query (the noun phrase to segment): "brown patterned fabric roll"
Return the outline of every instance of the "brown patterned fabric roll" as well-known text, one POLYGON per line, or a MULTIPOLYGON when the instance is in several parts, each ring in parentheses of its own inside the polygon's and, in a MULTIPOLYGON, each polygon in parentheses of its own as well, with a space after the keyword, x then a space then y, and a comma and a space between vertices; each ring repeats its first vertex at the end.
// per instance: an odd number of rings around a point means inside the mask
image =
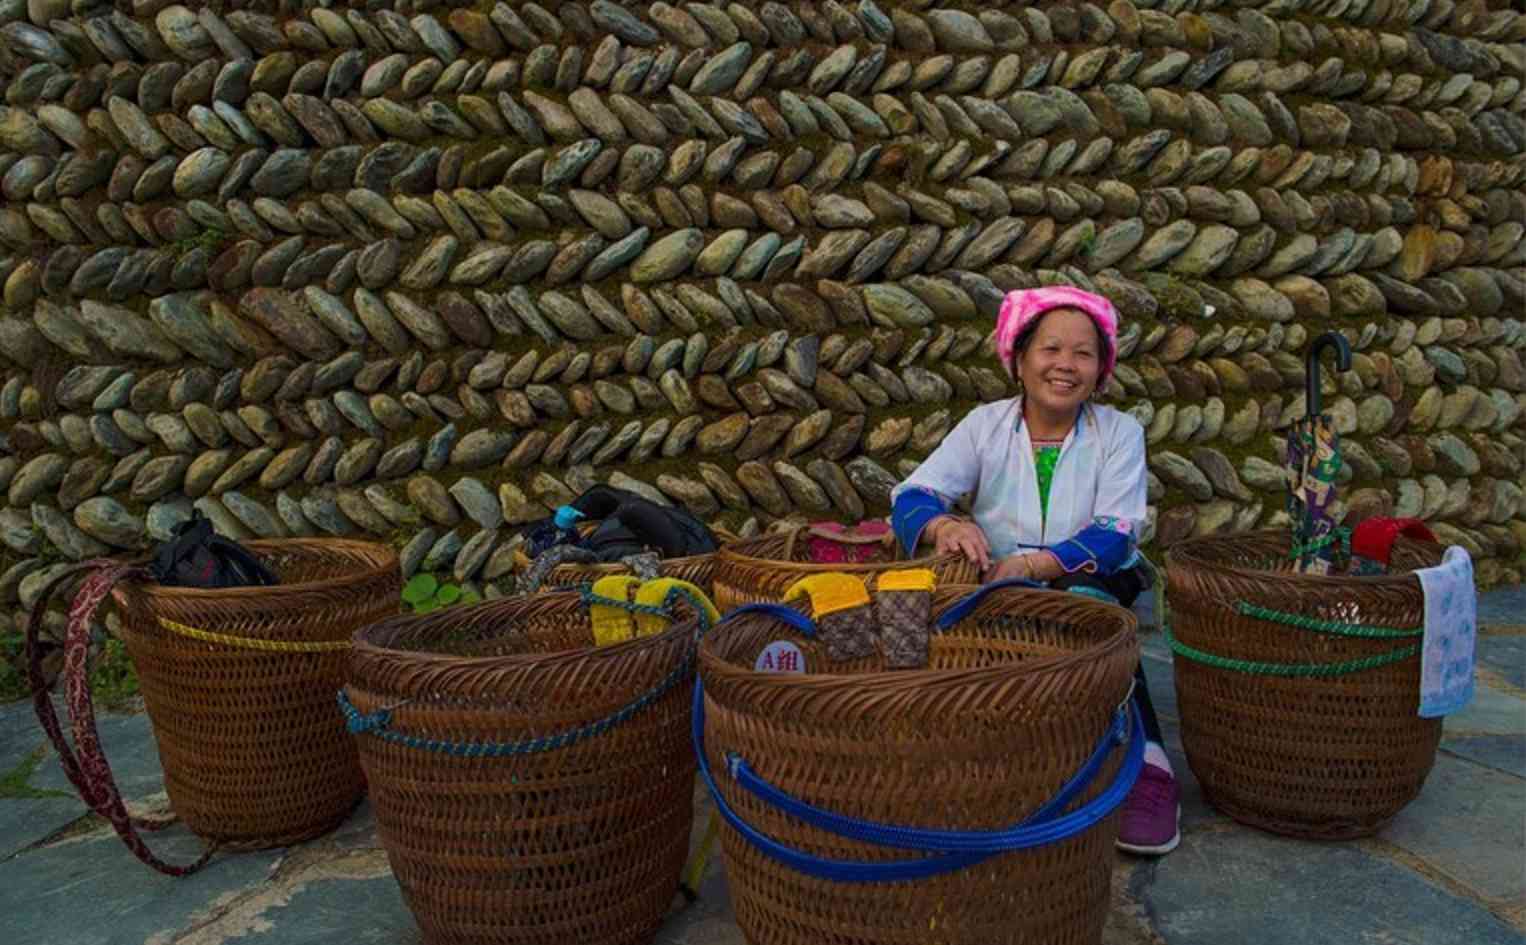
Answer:
POLYGON ((926 666, 928 655, 930 630, 931 596, 929 592, 909 591, 880 591, 876 598, 876 609, 887 667, 891 669, 920 669, 926 666))
POLYGON ((816 574, 797 582, 785 592, 784 601, 809 595, 819 638, 827 648, 828 658, 834 662, 862 659, 876 654, 878 632, 872 604, 863 581, 856 576, 840 573, 816 574))
POLYGON ((882 574, 878 582, 875 603, 887 669, 921 669, 927 666, 931 628, 932 593, 936 584, 936 577, 931 570, 917 569, 882 574))
POLYGON ((862 659, 874 655, 877 649, 877 630, 874 609, 867 604, 850 610, 837 611, 818 618, 817 622, 820 636, 826 646, 829 659, 838 662, 862 659))

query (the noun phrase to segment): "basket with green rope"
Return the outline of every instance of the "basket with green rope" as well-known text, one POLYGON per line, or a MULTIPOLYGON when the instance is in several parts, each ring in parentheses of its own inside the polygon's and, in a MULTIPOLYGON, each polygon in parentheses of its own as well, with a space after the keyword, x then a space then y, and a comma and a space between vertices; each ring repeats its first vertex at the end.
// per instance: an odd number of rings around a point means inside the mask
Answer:
POLYGON ((1280 834, 1321 839, 1345 839, 1373 834, 1418 794, 1433 764, 1442 724, 1418 716, 1423 594, 1413 571, 1440 563, 1441 546, 1404 539, 1395 544, 1389 574, 1363 577, 1298 574, 1290 532, 1270 530, 1187 540, 1171 547, 1165 570, 1165 610, 1160 619, 1173 653, 1183 742, 1190 765, 1211 804, 1237 820, 1280 834))

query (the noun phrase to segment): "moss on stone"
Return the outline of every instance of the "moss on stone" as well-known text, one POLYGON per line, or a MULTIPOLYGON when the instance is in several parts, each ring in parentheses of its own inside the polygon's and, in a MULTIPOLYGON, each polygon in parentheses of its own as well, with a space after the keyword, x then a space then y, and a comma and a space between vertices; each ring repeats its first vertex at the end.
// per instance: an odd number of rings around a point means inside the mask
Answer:
POLYGON ((56 790, 35 788, 30 785, 30 780, 47 755, 45 747, 38 747, 8 772, 0 776, 0 799, 37 799, 58 797, 63 798, 71 797, 69 793, 56 790))

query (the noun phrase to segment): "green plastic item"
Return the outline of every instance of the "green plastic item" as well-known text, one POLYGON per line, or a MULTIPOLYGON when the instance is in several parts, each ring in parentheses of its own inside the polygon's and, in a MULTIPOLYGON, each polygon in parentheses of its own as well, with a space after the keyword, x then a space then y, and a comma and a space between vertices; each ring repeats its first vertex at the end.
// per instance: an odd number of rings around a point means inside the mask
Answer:
POLYGON ((402 599, 416 615, 428 614, 441 608, 458 604, 468 605, 480 602, 482 598, 474 591, 464 589, 453 583, 441 583, 433 574, 421 573, 408 580, 402 591, 402 599))

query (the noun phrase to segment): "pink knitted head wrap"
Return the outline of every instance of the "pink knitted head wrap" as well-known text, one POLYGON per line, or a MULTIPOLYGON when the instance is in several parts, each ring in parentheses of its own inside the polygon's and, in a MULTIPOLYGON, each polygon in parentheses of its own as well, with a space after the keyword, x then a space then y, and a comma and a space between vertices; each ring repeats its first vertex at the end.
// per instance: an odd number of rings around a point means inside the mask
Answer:
POLYGON ((1067 286, 1053 286, 1035 289, 1014 291, 1007 294, 998 315, 994 337, 997 357, 1009 376, 1016 380, 1016 345, 1018 338, 1046 312, 1059 308, 1074 308, 1090 316, 1101 334, 1104 342, 1101 354, 1102 368, 1097 382, 1099 387, 1106 382, 1115 367, 1119 316, 1112 303, 1102 296, 1067 286))

